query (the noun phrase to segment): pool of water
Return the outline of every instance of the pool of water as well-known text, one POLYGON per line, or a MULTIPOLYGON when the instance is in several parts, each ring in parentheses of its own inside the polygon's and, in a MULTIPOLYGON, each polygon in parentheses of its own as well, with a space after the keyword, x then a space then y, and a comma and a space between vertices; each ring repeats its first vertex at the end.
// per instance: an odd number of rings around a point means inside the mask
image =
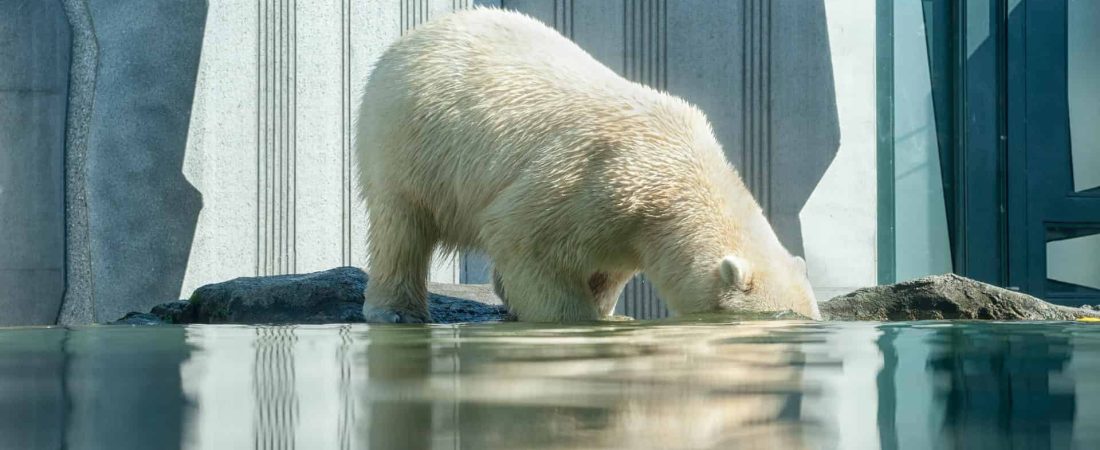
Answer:
POLYGON ((139 449, 201 448, 554 449, 593 448, 1028 448, 1100 448, 1100 326, 1071 323, 854 323, 663 321, 568 327, 511 323, 449 326, 229 326, 33 328, 0 328, 0 449, 70 448, 139 449))

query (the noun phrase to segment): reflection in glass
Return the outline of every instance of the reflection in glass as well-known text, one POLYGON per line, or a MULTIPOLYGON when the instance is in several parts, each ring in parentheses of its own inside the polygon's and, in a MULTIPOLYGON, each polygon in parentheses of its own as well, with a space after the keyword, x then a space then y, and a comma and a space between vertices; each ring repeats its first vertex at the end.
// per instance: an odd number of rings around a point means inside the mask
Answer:
POLYGON ((884 433, 880 448, 1035 448, 1093 448, 1100 443, 1097 422, 1081 416, 1097 417, 1098 409, 1081 402, 1094 402, 1100 383, 1095 382, 1100 336, 1086 328, 1062 324, 899 324, 882 324, 883 337, 879 341, 886 362, 879 376, 879 395, 890 397, 878 404, 894 411, 879 411, 879 430, 896 430, 896 435, 884 433), (892 417, 893 423, 882 422, 892 417))
POLYGON ((184 438, 184 418, 194 412, 182 393, 180 366, 192 353, 186 344, 184 328, 166 327, 153 334, 141 328, 123 327, 84 327, 69 331, 63 340, 64 370, 60 375, 65 381, 64 430, 52 430, 66 439, 63 448, 82 449, 86 448, 99 449, 177 448, 184 438))
POLYGON ((929 54, 929 34, 932 30, 925 20, 931 16, 924 13, 922 0, 899 0, 894 3, 894 49, 894 117, 896 276, 899 281, 952 271, 937 129, 936 107, 934 103, 929 54))
POLYGON ((928 366, 934 378, 940 380, 935 387, 935 398, 944 404, 946 413, 940 435, 941 442, 957 448, 1023 448, 1032 449, 1067 448, 1073 428, 1075 410, 1073 384, 1066 380, 1066 366, 1071 356, 1067 333, 1042 333, 1028 334, 1028 339, 993 331, 988 325, 982 324, 973 329, 945 328, 938 331, 931 341, 936 349, 928 359, 928 366), (1006 434, 1001 431, 1005 428, 1018 430, 1020 434, 1006 434))
POLYGON ((1081 292, 1091 290, 1100 290, 1100 228, 1080 227, 1051 227, 1048 231, 1047 254, 1047 277, 1050 290, 1054 292, 1081 292))
POLYGON ((49 329, 24 328, 0 331, 0 449, 61 448, 64 441, 65 409, 64 344, 65 334, 49 329))
POLYGON ((1067 78, 1073 185, 1073 189, 1078 192, 1100 187, 1100 112, 1100 2, 1093 0, 1067 0, 1067 78))
POLYGON ((1100 448, 1100 427, 1094 424, 1100 424, 1100 402, 1096 397, 1100 390, 1100 338, 1095 333, 1081 332, 1089 330, 1075 330, 1070 332, 1069 350, 1072 354, 1070 362, 1067 366, 1068 378, 1061 381, 1070 383, 1052 387, 1061 391, 1071 390, 1075 391, 1075 411, 1070 448, 1084 449, 1089 448, 1100 448))

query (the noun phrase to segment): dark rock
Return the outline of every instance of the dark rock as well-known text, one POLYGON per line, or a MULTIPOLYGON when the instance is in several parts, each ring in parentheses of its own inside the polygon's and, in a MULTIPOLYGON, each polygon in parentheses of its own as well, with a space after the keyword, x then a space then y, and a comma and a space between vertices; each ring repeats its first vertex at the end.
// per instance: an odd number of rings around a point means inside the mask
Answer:
POLYGON ((136 312, 130 312, 120 319, 109 324, 114 325, 161 325, 166 323, 161 318, 153 314, 136 312))
POLYGON ((952 274, 926 277, 896 284, 866 288, 835 298, 820 305, 821 312, 825 320, 849 320, 894 321, 958 319, 998 320, 1073 320, 1083 317, 1100 317, 1099 312, 1050 304, 1037 298, 952 274))
MULTIPOLYGON (((115 324, 184 324, 197 323, 220 324, 313 324, 363 322, 362 308, 363 294, 369 278, 362 270, 352 267, 341 267, 316 273, 257 277, 245 277, 203 286, 196 290, 189 300, 174 301, 154 307, 150 313, 130 313, 115 324)), ((481 322, 506 320, 507 312, 505 307, 431 293, 429 297, 429 308, 436 323, 481 322)))
POLYGON ((186 299, 167 303, 156 306, 150 311, 152 315, 156 316, 166 323, 179 324, 195 323, 195 310, 186 299))
POLYGON ((255 324, 261 323, 278 324, 296 323, 305 324, 347 322, 355 318, 348 313, 361 308, 362 300, 367 278, 361 269, 350 267, 342 267, 316 273, 238 278, 224 282, 205 285, 197 289, 190 298, 190 306, 194 311, 194 323, 232 323, 255 324))

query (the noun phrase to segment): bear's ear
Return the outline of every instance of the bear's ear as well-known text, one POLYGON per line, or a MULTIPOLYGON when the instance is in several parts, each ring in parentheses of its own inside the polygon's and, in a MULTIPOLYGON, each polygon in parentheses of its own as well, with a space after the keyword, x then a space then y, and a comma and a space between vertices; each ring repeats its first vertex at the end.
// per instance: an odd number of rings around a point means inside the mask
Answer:
POLYGON ((732 255, 728 255, 721 260, 720 269, 720 273, 723 281, 728 285, 733 286, 741 290, 747 290, 750 277, 750 268, 747 261, 732 255))
POLYGON ((795 264, 798 269, 803 275, 807 275, 807 268, 806 261, 802 257, 798 256, 794 256, 795 264))

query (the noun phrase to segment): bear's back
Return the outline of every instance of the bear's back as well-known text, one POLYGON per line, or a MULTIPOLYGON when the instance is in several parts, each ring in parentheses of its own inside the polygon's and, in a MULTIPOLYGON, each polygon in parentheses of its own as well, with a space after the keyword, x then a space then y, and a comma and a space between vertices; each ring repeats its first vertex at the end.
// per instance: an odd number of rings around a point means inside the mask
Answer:
POLYGON ((380 58, 368 84, 380 84, 375 90, 398 91, 414 100, 413 104, 433 113, 443 108, 453 111, 465 109, 464 114, 476 114, 480 111, 492 112, 495 117, 515 117, 534 114, 545 116, 561 113, 568 105, 574 114, 588 114, 590 120, 606 114, 609 108, 619 110, 633 108, 630 104, 660 94, 624 79, 553 29, 530 17, 516 12, 487 8, 477 8, 453 14, 426 24, 398 40, 380 58))
POLYGON ((630 192, 597 193, 613 186, 660 182, 652 188, 700 184, 698 167, 725 167, 725 161, 702 113, 682 100, 625 79, 590 56, 576 44, 536 20, 518 13, 492 9, 473 9, 430 22, 398 40, 381 57, 368 82, 360 112, 357 139, 362 185, 397 193, 424 206, 440 221, 458 220, 451 226, 440 226, 444 234, 462 235, 454 241, 470 242, 478 225, 468 220, 497 200, 505 189, 527 185, 550 186, 562 195, 530 194, 527 198, 558 198, 582 191, 608 198, 630 192))

